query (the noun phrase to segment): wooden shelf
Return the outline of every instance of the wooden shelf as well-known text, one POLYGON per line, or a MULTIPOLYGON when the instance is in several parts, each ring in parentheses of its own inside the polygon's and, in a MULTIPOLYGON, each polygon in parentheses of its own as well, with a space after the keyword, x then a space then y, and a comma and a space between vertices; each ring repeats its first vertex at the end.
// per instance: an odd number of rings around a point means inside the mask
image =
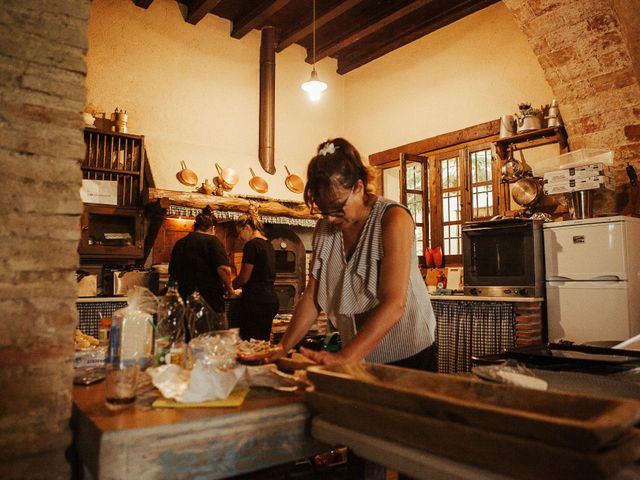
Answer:
POLYGON ((257 199, 234 197, 225 197, 192 192, 186 192, 148 188, 148 202, 160 202, 164 209, 171 205, 177 205, 200 209, 208 205, 215 210, 243 212, 247 212, 252 202, 258 204, 260 214, 282 216, 303 219, 316 219, 320 217, 310 213, 309 209, 301 202, 278 200, 266 198, 257 199))
POLYGON ((565 153, 568 149, 567 137, 566 132, 563 126, 558 126, 534 130, 499 139, 495 141, 496 148, 498 155, 503 162, 507 158, 508 145, 516 145, 518 149, 525 149, 553 143, 558 143, 560 148, 561 153, 565 153))
POLYGON ((142 193, 144 187, 142 178, 145 167, 144 142, 144 136, 112 132, 104 132, 94 128, 85 128, 84 134, 86 149, 82 169, 84 179, 115 181, 118 185, 118 205, 124 207, 141 207, 142 193))

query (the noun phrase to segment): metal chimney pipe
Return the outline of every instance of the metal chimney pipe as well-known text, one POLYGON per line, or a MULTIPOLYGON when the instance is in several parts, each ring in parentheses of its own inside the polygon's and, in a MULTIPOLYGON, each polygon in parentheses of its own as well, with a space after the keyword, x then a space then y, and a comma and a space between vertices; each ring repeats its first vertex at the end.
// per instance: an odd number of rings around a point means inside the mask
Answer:
POLYGON ((261 31, 260 66, 260 99, 259 122, 259 160, 262 167, 267 173, 272 174, 276 172, 274 157, 275 119, 275 69, 276 35, 275 27, 271 26, 266 26, 261 31))

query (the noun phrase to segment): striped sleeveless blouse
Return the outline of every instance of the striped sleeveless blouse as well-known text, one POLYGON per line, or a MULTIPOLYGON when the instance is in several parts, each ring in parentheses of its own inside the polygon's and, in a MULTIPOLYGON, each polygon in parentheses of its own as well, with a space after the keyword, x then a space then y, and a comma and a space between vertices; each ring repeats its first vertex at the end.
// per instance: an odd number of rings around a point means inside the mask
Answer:
MULTIPOLYGON (((314 233, 313 244, 314 254, 311 263, 311 273, 318 282, 317 303, 340 333, 343 344, 348 343, 357 332, 358 326, 364 323, 372 309, 378 305, 377 290, 379 282, 386 280, 379 277, 379 263, 383 256, 382 229, 382 216, 388 208, 398 206, 407 210, 405 206, 378 196, 371 210, 352 257, 347 261, 344 253, 342 232, 325 219, 319 220, 314 233)), ((365 361, 375 363, 391 363, 414 355, 433 344, 435 325, 435 318, 426 286, 419 270, 414 241, 412 245, 409 285, 405 310, 399 322, 389 331, 376 348, 365 357, 365 361)))

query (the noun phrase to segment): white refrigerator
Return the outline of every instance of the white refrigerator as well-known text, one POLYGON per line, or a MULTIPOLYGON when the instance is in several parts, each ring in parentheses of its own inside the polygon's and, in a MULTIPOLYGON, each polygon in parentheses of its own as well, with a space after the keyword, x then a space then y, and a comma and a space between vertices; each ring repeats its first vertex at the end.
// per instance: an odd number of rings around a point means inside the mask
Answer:
POLYGON ((545 266, 547 317, 549 341, 569 340, 577 344, 594 341, 622 341, 640 333, 640 219, 626 216, 605 217, 548 223, 543 227, 545 266))

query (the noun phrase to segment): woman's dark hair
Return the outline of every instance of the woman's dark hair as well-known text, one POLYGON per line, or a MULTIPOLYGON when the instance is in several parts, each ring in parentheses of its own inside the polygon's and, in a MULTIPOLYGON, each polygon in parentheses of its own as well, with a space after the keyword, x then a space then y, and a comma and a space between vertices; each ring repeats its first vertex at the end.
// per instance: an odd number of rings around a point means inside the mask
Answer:
POLYGON ((259 231, 262 234, 266 236, 263 225, 259 217, 258 213, 258 209, 254 206, 250 205, 246 214, 241 215, 236 221, 236 228, 240 229, 248 225, 251 229, 259 231))
POLYGON ((197 215, 195 220, 194 229, 196 231, 208 231, 213 226, 217 224, 217 220, 213 213, 213 211, 210 206, 207 206, 202 209, 202 212, 197 215))
POLYGON ((324 206, 330 204, 333 198, 334 191, 333 187, 337 184, 344 188, 352 189, 358 180, 362 181, 366 192, 368 191, 369 171, 362 161, 360 154, 352 144, 343 138, 329 139, 318 146, 316 155, 310 161, 307 171, 307 181, 304 192, 304 199, 307 206, 319 205, 324 206))

